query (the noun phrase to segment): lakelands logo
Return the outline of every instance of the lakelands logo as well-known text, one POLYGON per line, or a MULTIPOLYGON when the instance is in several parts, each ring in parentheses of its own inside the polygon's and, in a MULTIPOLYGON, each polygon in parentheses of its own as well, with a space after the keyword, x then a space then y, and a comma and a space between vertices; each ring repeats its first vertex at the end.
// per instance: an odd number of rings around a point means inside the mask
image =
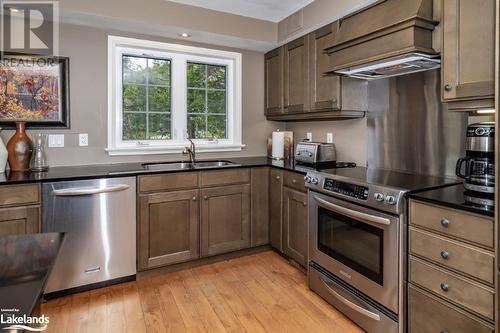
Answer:
POLYGON ((59 45, 59 13, 57 1, 14 1, 0 0, 0 6, 1 24, 0 45, 2 53, 18 53, 45 56, 57 56, 59 45))
POLYGON ((41 332, 46 330, 50 321, 44 314, 39 317, 25 316, 27 315, 19 316, 15 315, 20 311, 17 309, 1 309, 0 320, 0 324, 9 326, 3 327, 3 330, 26 331, 37 332, 41 332))

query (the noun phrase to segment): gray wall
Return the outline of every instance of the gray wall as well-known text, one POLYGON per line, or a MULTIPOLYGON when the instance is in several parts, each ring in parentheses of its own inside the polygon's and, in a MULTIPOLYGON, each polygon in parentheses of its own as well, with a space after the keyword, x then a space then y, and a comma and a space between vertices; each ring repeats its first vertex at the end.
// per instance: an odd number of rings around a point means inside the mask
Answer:
MULTIPOLYGON (((108 34, 131 37, 136 37, 168 42, 180 42, 160 38, 120 32, 67 24, 62 24, 60 28, 60 52, 62 56, 70 57, 71 119, 71 130, 50 130, 41 132, 48 133, 60 133, 65 134, 65 148, 48 148, 48 155, 50 166, 112 163, 138 161, 177 160, 183 158, 180 154, 174 154, 110 157, 104 150, 107 145, 107 38, 108 34), (89 147, 78 147, 78 133, 89 133, 89 147)), ((264 60, 263 53, 225 48, 219 48, 243 53, 243 58, 242 64, 243 86, 242 96, 243 142, 247 146, 241 152, 231 153, 216 153, 200 154, 200 158, 210 158, 234 156, 259 156, 266 155, 267 149, 267 138, 273 130, 279 127, 279 123, 267 122, 264 115, 264 60)), ((12 135, 13 131, 3 131, 2 136, 5 144, 12 135)), ((214 48, 218 47, 189 43, 184 43, 191 45, 200 45, 214 48)), ((34 129, 27 132, 31 133, 39 132, 34 129)))

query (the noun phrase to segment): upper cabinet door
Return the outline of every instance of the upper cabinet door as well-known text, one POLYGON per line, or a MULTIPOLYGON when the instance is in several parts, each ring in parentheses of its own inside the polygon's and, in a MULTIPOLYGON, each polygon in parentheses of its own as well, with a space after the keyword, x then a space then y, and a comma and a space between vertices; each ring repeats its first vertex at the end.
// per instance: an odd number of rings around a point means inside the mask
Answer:
POLYGON ((286 113, 299 113, 309 110, 309 36, 307 35, 291 42, 284 46, 284 81, 284 108, 286 113))
POLYGON ((494 95, 494 82, 495 28, 495 0, 445 0, 443 4, 443 18, 442 22, 443 28, 442 71, 442 89, 444 102, 470 100, 490 98, 494 95))
POLYGON ((283 49, 279 48, 268 52, 265 56, 265 101, 266 115, 272 115, 281 114, 283 111, 283 49))
POLYGON ((317 111, 339 110, 341 106, 341 80, 339 76, 335 75, 323 75, 329 68, 329 58, 328 54, 324 52, 325 47, 332 45, 335 34, 338 29, 338 23, 332 23, 310 34, 310 88, 311 98, 310 111, 317 111))

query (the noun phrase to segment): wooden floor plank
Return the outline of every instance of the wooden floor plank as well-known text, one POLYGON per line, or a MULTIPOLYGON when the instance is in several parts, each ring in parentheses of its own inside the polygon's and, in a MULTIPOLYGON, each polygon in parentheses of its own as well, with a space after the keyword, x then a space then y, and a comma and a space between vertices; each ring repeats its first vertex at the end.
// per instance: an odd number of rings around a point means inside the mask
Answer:
POLYGON ((228 332, 232 333, 277 332, 359 333, 363 331, 308 288, 305 274, 291 265, 284 258, 270 251, 146 279, 100 289, 52 300, 42 305, 42 313, 50 317, 49 333, 68 333, 79 332, 97 333, 132 332, 136 333, 185 332, 228 332))

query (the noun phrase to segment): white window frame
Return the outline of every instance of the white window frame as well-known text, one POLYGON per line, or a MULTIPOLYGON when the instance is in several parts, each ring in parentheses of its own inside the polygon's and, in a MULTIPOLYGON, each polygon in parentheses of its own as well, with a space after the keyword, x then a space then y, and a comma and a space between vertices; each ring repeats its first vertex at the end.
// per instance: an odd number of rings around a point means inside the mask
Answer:
POLYGON ((242 80, 242 57, 241 53, 232 52, 182 45, 115 36, 108 36, 108 145, 106 149, 109 155, 135 155, 173 153, 180 153, 189 143, 187 139, 187 79, 186 70, 187 62, 195 62, 227 66, 227 85, 226 90, 227 102, 227 139, 209 140, 195 139, 197 152, 216 152, 239 151, 245 146, 242 142, 242 104, 241 100, 242 80), (150 140, 122 141, 123 118, 122 105, 122 58, 123 54, 130 55, 145 56, 171 60, 171 108, 172 140, 150 140))

